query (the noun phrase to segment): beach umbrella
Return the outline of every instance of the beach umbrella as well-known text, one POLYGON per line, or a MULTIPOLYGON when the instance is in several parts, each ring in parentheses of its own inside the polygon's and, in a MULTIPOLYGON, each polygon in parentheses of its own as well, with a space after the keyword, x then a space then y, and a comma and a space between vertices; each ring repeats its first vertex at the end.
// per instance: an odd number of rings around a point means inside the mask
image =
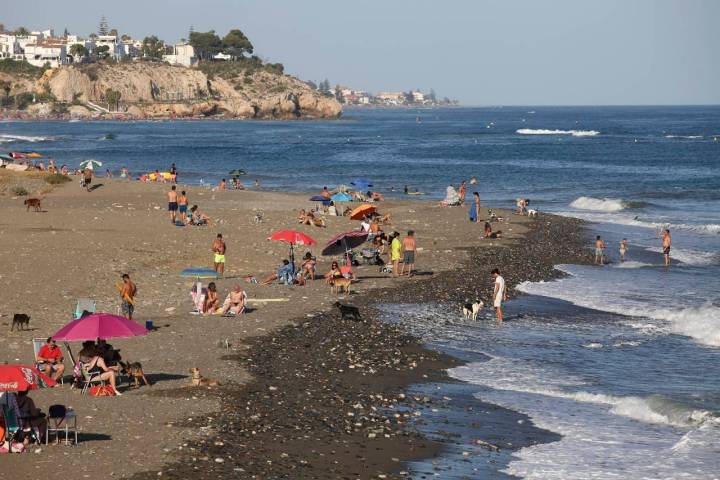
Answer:
POLYGON ((215 279, 219 278, 219 274, 215 271, 213 269, 197 267, 198 268, 188 268, 181 271, 179 275, 183 277, 189 277, 199 279, 215 279))
POLYGON ((33 390, 46 387, 53 387, 57 384, 55 381, 38 370, 36 367, 28 365, 0 365, 0 391, 5 392, 10 391, 15 392, 19 392, 27 390, 33 390))
POLYGON ((145 335, 149 332, 146 328, 133 321, 120 316, 102 312, 99 312, 74 320, 67 324, 54 334, 52 338, 57 341, 81 341, 101 339, 120 338, 132 337, 145 335))
POLYGON ((87 168, 92 170, 96 167, 100 167, 102 166, 102 162, 92 159, 88 159, 90 160, 85 160, 81 162, 80 161, 79 167, 81 170, 87 168))
POLYGON ((364 191, 373 186, 373 185, 370 181, 370 180, 363 178, 356 178, 350 183, 358 189, 364 191))
POLYGON ((10 156, 16 159, 26 158, 26 155, 20 152, 10 152, 10 156))
POLYGON ((232 176, 239 176, 246 175, 246 173, 244 170, 240 169, 234 169, 227 173, 232 176))
POLYGON ((352 201, 352 197, 349 195, 345 193, 338 193, 336 194, 331 196, 331 200, 335 202, 347 202, 352 201))
POLYGON ((327 242, 321 253, 324 256, 331 256, 345 254, 351 250, 360 246, 367 241, 368 232, 358 231, 350 231, 348 232, 340 233, 327 242))
POLYGON ((377 211, 377 208, 373 205, 367 204, 363 204, 353 209, 351 213, 350 218, 354 220, 362 220, 366 216, 377 211))
POLYGON ((290 256, 291 262, 294 262, 294 251, 293 249, 295 245, 315 245, 317 242, 311 237, 301 232, 293 230, 284 230, 273 233, 267 240, 276 241, 290 244, 290 256))
POLYGON ((14 158, 12 156, 3 154, 0 154, 0 160, 11 162, 14 162, 14 158))
POLYGON ((329 199, 320 195, 313 195, 315 196, 311 196, 309 200, 312 201, 318 201, 322 202, 329 201, 329 199))

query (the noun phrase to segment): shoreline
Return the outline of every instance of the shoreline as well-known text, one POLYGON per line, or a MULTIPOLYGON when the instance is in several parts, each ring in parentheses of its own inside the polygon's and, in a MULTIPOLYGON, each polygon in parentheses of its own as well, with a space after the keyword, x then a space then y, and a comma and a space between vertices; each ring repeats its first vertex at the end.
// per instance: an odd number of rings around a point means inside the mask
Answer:
MULTIPOLYGON (((112 180, 90 195, 79 189, 74 183, 56 188, 43 203, 45 214, 30 214, 14 199, 4 220, 15 229, 4 231, 8 247, 17 251, 0 274, 24 278, 24 283, 10 285, 2 310, 5 323, 9 312, 24 310, 31 314, 34 331, 0 337, 0 345, 8 362, 27 358, 27 340, 50 333, 66 322, 57 312, 70 311, 74 298, 92 293, 105 310, 112 311, 116 293, 112 287, 116 273, 130 271, 140 287, 139 322, 151 317, 160 329, 143 339, 112 342, 122 348, 125 359, 141 361, 154 387, 126 391, 125 395, 108 400, 74 396, 65 389, 44 390, 33 394, 41 408, 53 403, 68 403, 81 413, 81 448, 109 458, 109 467, 117 476, 154 475, 186 454, 195 442, 206 441, 223 407, 224 390, 187 389, 187 368, 199 364, 205 375, 217 378, 246 395, 255 395, 264 401, 280 393, 282 385, 267 385, 260 374, 272 373, 271 365, 238 365, 235 357, 284 335, 296 340, 312 328, 293 326, 308 323, 314 328, 335 325, 325 336, 332 339, 344 330, 355 331, 366 356, 379 337, 396 347, 404 369, 385 384, 369 381, 375 374, 360 375, 357 385, 348 371, 368 369, 383 358, 372 357, 364 368, 343 368, 339 393, 359 398, 368 414, 367 427, 385 422, 371 407, 378 409, 397 405, 385 391, 398 391, 418 380, 429 381, 455 361, 424 348, 395 328, 372 321, 369 328, 365 324, 342 322, 327 312, 337 298, 322 284, 305 287, 247 287, 252 298, 287 297, 290 303, 257 304, 258 309, 238 320, 186 316, 188 283, 173 277, 180 268, 207 262, 206 244, 217 229, 229 232, 230 252, 236 252, 227 279, 218 283, 223 291, 244 273, 266 269, 288 252, 284 246, 266 242, 267 232, 294 222, 295 210, 306 195, 262 191, 210 192, 187 185, 191 196, 218 221, 218 228, 181 230, 166 224, 163 202, 166 186, 112 180), (24 290, 64 281, 74 279, 60 290, 62 297, 51 296, 40 310, 25 298, 24 290), (251 217, 258 208, 266 212, 268 225, 252 226, 251 217), (114 461, 111 453, 120 447, 132 461, 114 461), (260 378, 268 389, 253 390, 252 378, 260 378), (41 277, 27 269, 34 264, 46 266, 41 277), (385 396, 373 405, 367 394, 376 391, 385 396), (58 258, 50 245, 59 245, 64 254, 58 258), (88 238, 89 245, 78 245, 77 238, 88 238), (78 266, 79 254, 87 260, 78 266), (143 412, 134 410, 139 401, 143 412)), ((508 238, 490 241, 478 239, 479 227, 466 221, 464 209, 439 209, 434 202, 389 200, 379 205, 397 219, 391 230, 417 229, 423 247, 421 269, 428 274, 397 281, 377 275, 377 267, 360 267, 360 293, 349 301, 361 304, 364 312, 372 309, 371 304, 390 301, 403 289, 418 292, 418 299, 434 282, 447 283, 476 251, 490 255, 526 237, 528 218, 512 215, 501 225, 508 238)), ((378 432, 370 440, 364 423, 349 435, 368 452, 361 463, 382 471, 400 471, 403 460, 437 454, 439 446, 391 425, 388 439, 378 432), (390 455, 371 450, 382 442, 393 445, 398 437, 405 440, 403 450, 390 455)), ((44 449, 43 459, 68 468, 90 472, 80 457, 54 448, 44 449)), ((318 236, 320 245, 335 232, 356 225, 346 219, 329 217, 329 229, 307 231, 318 236)), ((36 462, 23 455, 9 465, 20 473, 33 472, 36 462)), ((243 457, 212 464, 216 468, 242 468, 243 457)), ((306 424, 332 434, 316 412, 306 424)), ((345 425, 348 405, 343 403, 342 422, 330 405, 336 429, 345 425)), ((273 449, 280 465, 292 457, 289 452, 273 449)), ((571 220, 546 215, 539 220, 557 218, 552 225, 571 220)), ((291 354, 298 341, 283 343, 291 354)), ((259 447, 270 448, 273 439, 269 437, 259 447)), ((338 449, 329 449, 326 458, 338 454, 338 449)), ((203 448, 224 450, 214 443, 203 448)), ((198 459, 208 454, 189 451, 198 459)), ((283 421, 288 417, 287 408, 282 408, 283 421)))

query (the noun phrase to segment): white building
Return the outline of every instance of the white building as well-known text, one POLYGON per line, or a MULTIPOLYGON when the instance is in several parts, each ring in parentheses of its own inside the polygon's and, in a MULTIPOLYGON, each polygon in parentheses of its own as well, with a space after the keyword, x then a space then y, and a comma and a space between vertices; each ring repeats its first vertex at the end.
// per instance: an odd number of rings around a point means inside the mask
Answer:
POLYGON ((62 64, 67 63, 65 43, 58 40, 54 40, 49 40, 39 41, 35 43, 26 44, 24 50, 24 59, 33 66, 40 67, 49 64, 51 68, 55 68, 62 64))
POLYGON ((104 46, 108 46, 108 55, 112 58, 117 59, 121 59, 125 54, 125 49, 123 43, 118 36, 114 35, 99 35, 95 43, 96 49, 104 46))
POLYGON ((189 67, 197 64, 198 60, 195 55, 194 48, 189 43, 178 43, 173 46, 173 52, 174 53, 162 56, 163 61, 175 65, 182 65, 186 67, 189 67))
POLYGON ((122 40, 123 49, 124 55, 133 58, 139 57, 142 50, 142 42, 138 40, 130 39, 122 40))
POLYGON ((413 90, 412 95, 413 102, 418 103, 423 103, 425 99, 424 95, 422 92, 418 91, 414 91, 413 90))
POLYGON ((0 58, 9 58, 17 60, 21 60, 23 58, 22 51, 15 35, 11 34, 0 34, 0 58))
POLYGON ((405 93, 401 92, 380 92, 375 96, 376 100, 382 103, 391 104, 400 104, 405 103, 405 93))
POLYGON ((69 35, 63 39, 65 43, 66 47, 66 52, 68 63, 76 63, 80 61, 80 58, 75 58, 72 54, 72 45, 80 45, 84 47, 88 52, 92 52, 95 48, 95 44, 93 41, 85 39, 76 35, 69 35))

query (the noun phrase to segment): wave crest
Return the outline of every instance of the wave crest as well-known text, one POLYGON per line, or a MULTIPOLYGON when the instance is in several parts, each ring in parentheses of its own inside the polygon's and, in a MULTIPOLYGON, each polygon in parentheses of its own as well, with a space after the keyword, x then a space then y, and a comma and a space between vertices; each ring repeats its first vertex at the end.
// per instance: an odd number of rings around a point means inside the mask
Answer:
POLYGON ((577 137, 592 136, 596 136, 600 134, 600 131, 590 130, 566 130, 552 129, 554 130, 546 129, 531 129, 525 128, 516 130, 516 133, 523 135, 569 135, 577 137))
POLYGON ((604 199, 582 196, 570 203, 570 207, 582 210, 588 210, 610 212, 614 212, 624 210, 627 205, 622 199, 602 198, 604 199))
POLYGON ((0 143, 21 142, 29 142, 33 143, 38 142, 49 141, 54 140, 54 137, 34 136, 13 135, 9 134, 2 134, 0 137, 0 143))

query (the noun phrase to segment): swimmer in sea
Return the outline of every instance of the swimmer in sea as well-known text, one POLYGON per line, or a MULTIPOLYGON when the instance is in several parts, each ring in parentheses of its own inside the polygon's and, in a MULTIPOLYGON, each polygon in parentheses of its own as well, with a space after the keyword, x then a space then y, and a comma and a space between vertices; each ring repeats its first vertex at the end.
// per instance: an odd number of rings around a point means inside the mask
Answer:
POLYGON ((626 238, 623 238, 620 243, 620 250, 619 248, 620 254, 620 261, 623 262, 625 261, 625 256, 628 250, 628 242, 626 238))

